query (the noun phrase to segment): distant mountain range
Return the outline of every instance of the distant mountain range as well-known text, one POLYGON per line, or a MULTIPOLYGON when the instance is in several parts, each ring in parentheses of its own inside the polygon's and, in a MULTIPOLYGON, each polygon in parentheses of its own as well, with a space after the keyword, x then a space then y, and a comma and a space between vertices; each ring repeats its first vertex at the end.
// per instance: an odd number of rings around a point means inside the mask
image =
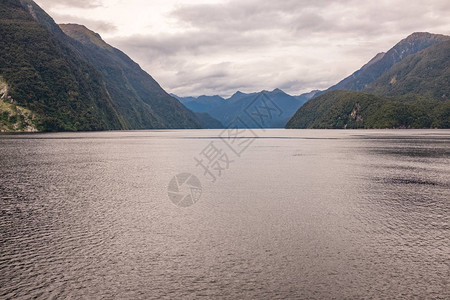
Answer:
POLYGON ((385 54, 380 54, 352 75, 311 100, 300 108, 287 124, 285 128, 450 128, 450 37, 446 36, 427 33, 415 33, 400 42, 385 54))
POLYGON ((62 131, 169 128, 201 128, 206 121, 203 115, 199 115, 187 109, 177 100, 165 92, 154 79, 123 53, 104 42, 99 35, 82 26, 70 24, 58 26, 49 15, 31 0, 2 0, 0 6, 0 131, 62 131))
POLYGON ((219 121, 226 126, 230 125, 237 117, 242 121, 241 126, 246 126, 252 128, 283 128, 287 122, 301 106, 315 95, 316 91, 298 96, 291 96, 279 89, 271 91, 263 91, 255 93, 245 93, 238 91, 229 98, 225 99, 219 96, 181 97, 174 95, 173 96, 178 98, 186 107, 195 112, 208 114, 219 121))

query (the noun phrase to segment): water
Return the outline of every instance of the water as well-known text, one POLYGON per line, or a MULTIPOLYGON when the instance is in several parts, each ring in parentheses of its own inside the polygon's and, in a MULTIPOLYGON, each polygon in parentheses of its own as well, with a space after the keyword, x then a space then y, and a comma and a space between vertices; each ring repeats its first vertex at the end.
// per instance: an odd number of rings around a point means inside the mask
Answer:
POLYGON ((335 131, 281 130, 254 131, 256 137, 239 158, 222 143, 219 130, 161 131, 0 135, 0 298, 67 298, 165 299, 200 298, 328 299, 395 298, 448 299, 450 276, 449 216, 450 210, 450 131, 335 131), (169 182, 175 175, 184 172, 193 173, 201 182, 203 191, 199 202, 187 208, 176 207, 170 200, 167 191, 169 182), (213 184, 195 160, 211 143, 229 155, 230 165, 213 184))

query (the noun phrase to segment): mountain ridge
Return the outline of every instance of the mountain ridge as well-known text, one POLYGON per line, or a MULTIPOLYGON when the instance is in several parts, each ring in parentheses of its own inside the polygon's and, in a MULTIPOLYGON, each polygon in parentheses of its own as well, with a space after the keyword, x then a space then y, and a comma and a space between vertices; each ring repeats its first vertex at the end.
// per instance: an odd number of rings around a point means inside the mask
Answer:
POLYGON ((348 90, 331 90, 314 98, 301 107, 287 124, 285 128, 424 128, 450 128, 450 89, 449 85, 450 79, 450 40, 443 40, 406 57, 394 65, 360 92, 348 90))
POLYGON ((238 117, 243 119, 248 126, 253 127, 259 127, 263 126, 277 128, 283 128, 290 118, 301 105, 313 97, 317 91, 314 91, 297 96, 292 96, 277 88, 271 91, 264 90, 259 92, 249 93, 244 93, 240 91, 235 92, 232 96, 225 98, 217 95, 213 96, 207 96, 203 95, 198 97, 180 97, 176 96, 186 107, 196 112, 207 113, 225 125, 229 124, 238 117), (254 119, 248 116, 246 112, 249 106, 260 96, 268 96, 278 107, 272 109, 279 109, 281 113, 279 116, 271 115, 272 120, 265 124, 256 124, 254 119))
POLYGON ((117 106, 119 113, 123 115, 128 127, 136 129, 167 128, 201 128, 200 123, 196 116, 189 111, 177 100, 164 91, 158 83, 135 62, 124 53, 103 41, 99 35, 82 25, 74 24, 61 24, 60 28, 69 37, 78 42, 73 44, 77 49, 83 58, 99 70, 105 79, 106 86, 117 106))
POLYGON ((421 51, 415 55, 411 55, 396 64, 390 69, 364 89, 365 92, 386 96, 398 96, 410 93, 416 94, 436 99, 446 100, 450 98, 450 40, 448 40, 429 47, 421 51))

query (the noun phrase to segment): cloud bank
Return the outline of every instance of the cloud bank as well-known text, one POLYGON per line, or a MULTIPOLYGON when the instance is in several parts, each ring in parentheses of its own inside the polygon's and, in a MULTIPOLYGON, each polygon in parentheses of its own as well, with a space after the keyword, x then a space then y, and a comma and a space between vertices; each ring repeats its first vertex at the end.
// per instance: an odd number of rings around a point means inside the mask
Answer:
POLYGON ((157 80, 166 90, 182 96, 208 94, 231 95, 237 90, 248 92, 280 88, 295 95, 314 89, 324 89, 334 84, 360 67, 379 52, 387 50, 401 39, 416 31, 450 34, 450 2, 443 0, 418 1, 394 0, 366 1, 346 0, 324 1, 287 0, 281 1, 253 0, 241 1, 152 1, 131 0, 126 2, 121 0, 97 2, 87 1, 60 1, 56 5, 47 0, 39 0, 39 4, 48 8, 57 21, 81 22, 106 37, 107 41, 127 53, 157 80), (126 10, 139 11, 138 16, 126 14, 126 10))

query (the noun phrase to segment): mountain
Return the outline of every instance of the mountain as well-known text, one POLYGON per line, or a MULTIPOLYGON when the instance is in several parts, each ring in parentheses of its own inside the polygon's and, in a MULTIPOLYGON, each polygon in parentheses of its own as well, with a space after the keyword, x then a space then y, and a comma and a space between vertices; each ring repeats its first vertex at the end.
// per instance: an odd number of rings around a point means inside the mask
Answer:
POLYGON ((288 123, 285 128, 450 128, 450 89, 449 85, 450 79, 450 41, 443 41, 407 57, 394 65, 381 76, 366 87, 364 93, 353 91, 330 91, 311 100, 301 107, 288 123))
POLYGON ((72 36, 66 35, 50 16, 31 0, 3 0, 0 4, 0 79, 4 91, 0 97, 0 130, 9 131, 18 131, 22 130, 61 131, 164 128, 197 128, 201 126, 197 116, 168 94, 146 73, 135 63, 123 53, 107 44, 96 34, 82 26, 74 25, 61 26, 72 36))
POLYGON ((251 96, 255 96, 259 93, 244 93, 240 91, 235 92, 230 98, 226 99, 230 102, 235 102, 240 100, 244 98, 253 97, 251 96))
POLYGON ((64 24, 59 26, 65 34, 77 42, 72 43, 84 59, 95 67, 103 76, 108 91, 116 105, 118 111, 123 118, 128 128, 138 129, 159 128, 199 128, 198 122, 185 108, 180 102, 165 92, 155 80, 126 55, 121 51, 109 45, 101 39, 100 35, 86 28, 85 26, 73 24, 64 24))
POLYGON ((195 117, 199 121, 201 128, 208 129, 215 129, 224 128, 224 126, 221 122, 214 118, 206 112, 211 108, 213 108, 215 104, 215 100, 219 99, 219 101, 225 100, 219 96, 201 96, 197 98, 193 97, 179 97, 173 94, 169 94, 178 100, 190 111, 192 111, 195 117))
POLYGON ((446 100, 450 99, 450 41, 446 41, 430 47, 422 51, 418 54, 409 56, 395 65, 374 82, 364 89, 365 92, 387 96, 397 96, 412 93, 417 94, 431 98, 446 100))
POLYGON ((196 98, 194 97, 175 97, 184 105, 189 109, 195 112, 200 112, 202 113, 210 111, 219 106, 226 104, 227 101, 223 98, 217 95, 215 96, 200 96, 196 98))
POLYGON ((180 97, 172 93, 169 94, 169 95, 175 98, 181 102, 183 104, 189 101, 193 101, 197 99, 194 97, 180 97))
POLYGON ((316 96, 317 95, 323 91, 317 90, 313 90, 313 91, 296 96, 293 97, 295 98, 300 101, 300 102, 305 103, 316 96))
POLYGON ((301 105, 310 99, 315 93, 310 93, 294 97, 287 94, 278 88, 270 92, 266 91, 262 91, 258 93, 244 93, 239 91, 227 99, 217 96, 207 96, 179 98, 182 103, 188 108, 196 112, 207 113, 225 125, 229 125, 234 120, 239 117, 244 122, 246 126, 254 128, 260 127, 267 128, 283 128, 287 122, 301 105))
POLYGON ((417 53, 429 47, 442 42, 450 40, 449 36, 434 34, 423 32, 417 32, 412 34, 398 43, 386 53, 383 52, 378 54, 359 70, 322 93, 332 90, 346 90, 361 91, 371 83, 376 80, 386 72, 394 65, 410 55, 417 53))

